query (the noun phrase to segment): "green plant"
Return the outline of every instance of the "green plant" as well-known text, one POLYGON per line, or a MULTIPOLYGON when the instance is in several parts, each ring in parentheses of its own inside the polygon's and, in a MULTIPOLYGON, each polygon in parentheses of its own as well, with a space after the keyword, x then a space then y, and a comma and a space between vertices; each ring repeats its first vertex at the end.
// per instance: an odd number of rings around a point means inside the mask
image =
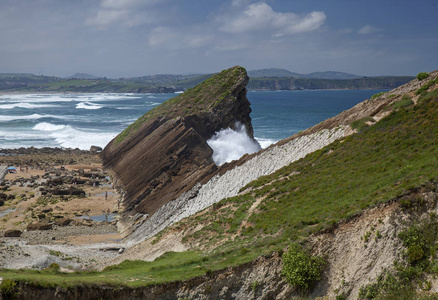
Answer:
POLYGON ((257 289, 260 285, 261 284, 257 281, 255 281, 251 284, 251 288, 254 293, 255 293, 257 289))
POLYGON ((369 122, 373 123, 376 121, 371 117, 366 117, 359 119, 353 122, 352 122, 350 126, 354 129, 355 129, 360 132, 361 131, 365 128, 369 126, 368 124, 369 122))
POLYGON ((340 294, 342 295, 337 295, 335 299, 338 300, 347 300, 347 296, 346 298, 345 294, 340 294))
POLYGON ((375 94, 370 98, 373 99, 374 99, 381 96, 387 92, 381 92, 377 94, 375 94))
POLYGON ((60 266, 56 263, 51 263, 48 267, 43 270, 49 271, 53 271, 58 272, 60 270, 60 266))
POLYGON ((394 110, 407 107, 413 105, 414 103, 411 98, 407 95, 403 95, 402 99, 399 101, 395 102, 392 104, 393 110, 394 110))
POLYGON ((324 259, 318 256, 313 256, 304 251, 299 245, 293 244, 283 256, 282 258, 283 264, 282 273, 285 277, 288 283, 303 290, 307 290, 311 287, 313 283, 321 279, 321 275, 322 269, 325 263, 324 259))
POLYGON ((14 297, 18 290, 17 286, 17 282, 13 281, 15 280, 8 279, 4 279, 2 283, 0 285, 1 296, 3 296, 3 299, 14 299, 14 297))
POLYGON ((422 80, 423 80, 429 77, 429 73, 423 72, 421 72, 417 74, 416 78, 421 81, 422 80))
POLYGON ((421 94, 426 91, 432 86, 437 83, 438 83, 438 76, 435 80, 431 80, 429 81, 418 89, 416 92, 416 96, 417 95, 421 94))

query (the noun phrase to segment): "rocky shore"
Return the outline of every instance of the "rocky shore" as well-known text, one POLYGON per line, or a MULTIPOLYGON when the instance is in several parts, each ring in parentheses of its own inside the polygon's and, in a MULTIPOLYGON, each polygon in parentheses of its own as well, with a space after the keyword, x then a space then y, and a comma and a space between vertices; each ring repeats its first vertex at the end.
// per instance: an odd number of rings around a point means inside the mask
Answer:
POLYGON ((113 188, 109 177, 102 169, 97 147, 87 151, 77 149, 43 148, 33 148, 0 149, 0 166, 4 168, 15 168, 6 173, 0 184, 0 268, 31 268, 42 269, 54 262, 69 270, 88 268, 95 263, 117 256, 122 247, 116 225, 120 208, 119 196, 113 188))

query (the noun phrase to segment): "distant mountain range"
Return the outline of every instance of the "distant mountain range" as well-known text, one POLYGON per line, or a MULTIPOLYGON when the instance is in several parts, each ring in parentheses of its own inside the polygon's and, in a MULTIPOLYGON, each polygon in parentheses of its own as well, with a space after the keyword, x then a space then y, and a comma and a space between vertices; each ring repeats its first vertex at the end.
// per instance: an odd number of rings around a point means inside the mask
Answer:
POLYGON ((352 79, 364 77, 353 74, 348 73, 331 71, 321 72, 315 72, 307 74, 302 74, 291 72, 285 69, 277 68, 271 68, 267 69, 263 69, 248 71, 248 77, 258 77, 256 78, 264 77, 285 78, 283 77, 290 78, 296 78, 317 79, 352 79))
MULTIPOLYGON (((76 73, 71 76, 64 78, 52 76, 40 76, 29 74, 0 73, 0 91, 15 92, 101 92, 124 93, 164 93, 184 91, 195 86, 215 74, 193 74, 183 75, 161 74, 137 77, 113 79, 82 73, 76 73)), ((254 70, 247 72, 250 79, 247 89, 271 91, 280 90, 308 90, 331 89, 392 89, 413 79, 413 76, 392 76, 372 77, 360 76, 348 73, 331 71, 323 72, 315 72, 308 74, 301 74, 278 68, 254 70)))
MULTIPOLYGON (((249 77, 258 77, 291 78, 296 78, 319 79, 352 79, 364 77, 358 75, 342 72, 331 71, 319 72, 314 72, 307 74, 303 74, 292 72, 288 70, 280 68, 270 68, 266 69, 261 69, 249 71, 247 72, 249 77)), ((166 77, 171 78, 171 81, 176 79, 174 77, 186 77, 190 78, 194 77, 203 76, 207 74, 194 74, 190 75, 153 75, 138 77, 134 78, 140 78, 144 80, 148 78, 153 78, 156 80, 161 77, 166 77)), ((84 73, 76 73, 72 76, 64 77, 67 79, 98 79, 103 77, 101 77, 84 73)))

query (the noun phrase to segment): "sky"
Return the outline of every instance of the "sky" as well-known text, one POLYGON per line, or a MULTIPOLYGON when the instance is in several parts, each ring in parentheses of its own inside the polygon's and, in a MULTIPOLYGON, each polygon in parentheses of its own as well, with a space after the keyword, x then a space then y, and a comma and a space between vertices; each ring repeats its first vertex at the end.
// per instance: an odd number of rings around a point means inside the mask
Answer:
POLYGON ((32 73, 37 75, 70 76, 77 72, 113 78, 142 76, 156 74, 192 74, 217 72, 236 65, 242 66, 249 70, 269 68, 282 68, 299 73, 326 71, 346 72, 366 76, 393 75, 415 75, 420 72, 430 72, 438 68, 438 0, 364 0, 360 1, 342 0, 111 0, 0 0, 0 73, 32 73))

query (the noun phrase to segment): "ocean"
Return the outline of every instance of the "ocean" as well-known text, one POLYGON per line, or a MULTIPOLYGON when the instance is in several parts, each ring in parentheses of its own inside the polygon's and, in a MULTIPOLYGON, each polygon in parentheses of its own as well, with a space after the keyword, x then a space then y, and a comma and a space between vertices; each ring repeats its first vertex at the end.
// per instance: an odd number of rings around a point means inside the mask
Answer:
MULTIPOLYGON (((178 96, 174 94, 67 94, 14 94, 0 95, 0 148, 7 149, 25 147, 48 147, 77 148, 87 150, 93 145, 104 147, 114 137, 142 115, 172 97, 178 96)), ((251 116, 255 137, 263 147, 299 132, 341 112, 383 90, 331 90, 329 91, 277 91, 271 92, 249 91, 247 96, 251 104, 252 111, 251 116)))

